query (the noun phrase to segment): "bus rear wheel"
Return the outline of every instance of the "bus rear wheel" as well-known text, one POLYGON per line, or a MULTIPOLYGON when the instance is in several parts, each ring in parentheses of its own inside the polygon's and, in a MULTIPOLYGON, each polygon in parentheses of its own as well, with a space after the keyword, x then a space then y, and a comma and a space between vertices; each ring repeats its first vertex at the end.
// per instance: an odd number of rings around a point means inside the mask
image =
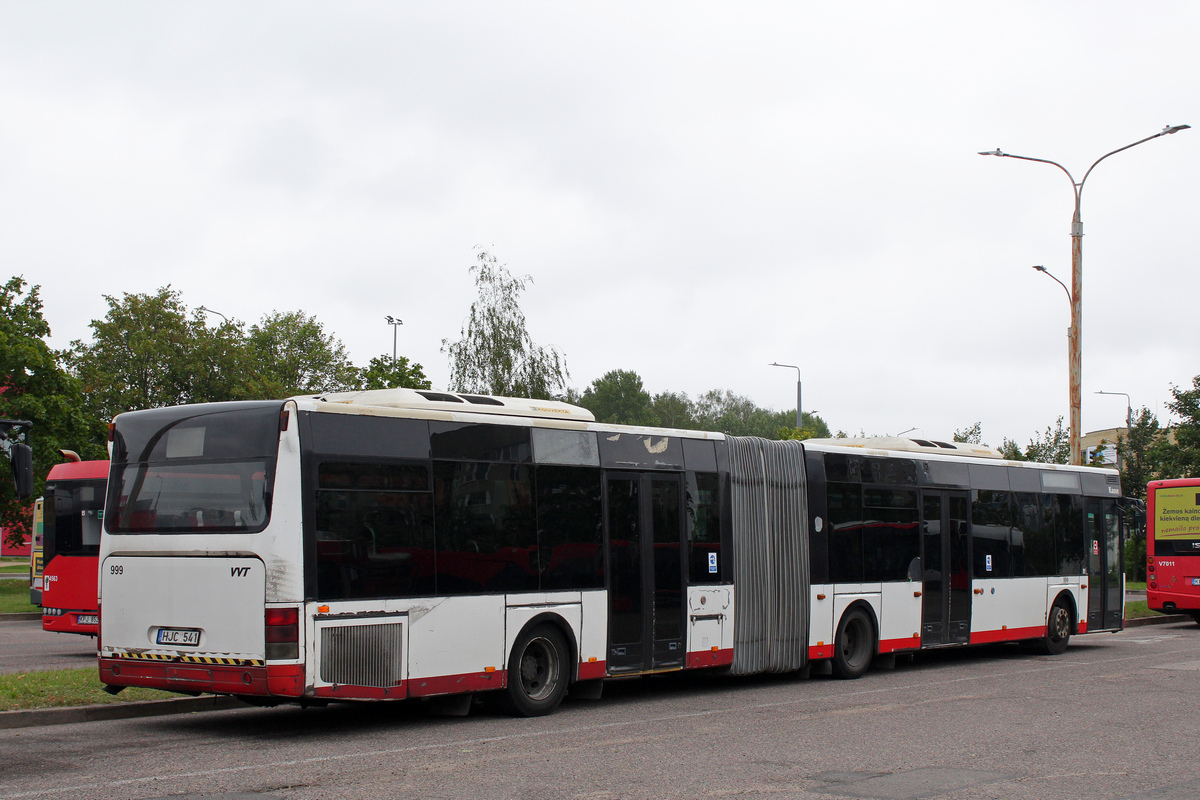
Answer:
POLYGON ((1052 607, 1048 618, 1047 631, 1039 647, 1042 652, 1049 655, 1059 655, 1066 651, 1071 633, 1071 613, 1063 603, 1056 601, 1052 607))
POLYGON ((875 645, 874 629, 870 619, 864 609, 855 607, 851 609, 842 617, 836 632, 834 646, 833 671, 836 676, 843 679, 856 679, 866 672, 874 655, 875 645))
POLYGON ((522 632, 513 649, 508 663, 507 686, 503 698, 503 704, 509 712, 519 716, 539 716, 551 713, 560 704, 568 687, 568 649, 562 633, 555 626, 543 624, 522 632))

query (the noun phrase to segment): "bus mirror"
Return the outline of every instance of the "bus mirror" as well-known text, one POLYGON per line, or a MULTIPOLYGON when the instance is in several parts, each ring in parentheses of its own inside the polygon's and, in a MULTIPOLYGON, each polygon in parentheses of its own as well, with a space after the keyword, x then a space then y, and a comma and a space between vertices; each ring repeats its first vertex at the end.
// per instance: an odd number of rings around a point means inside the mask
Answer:
POLYGON ((922 581, 923 578, 921 568, 921 562, 919 557, 914 557, 910 562, 908 569, 908 580, 918 582, 922 581))
POLYGON ((21 443, 11 443, 9 450, 9 456, 15 490, 18 498, 23 500, 29 497, 33 492, 34 477, 33 475, 32 450, 28 445, 21 443))

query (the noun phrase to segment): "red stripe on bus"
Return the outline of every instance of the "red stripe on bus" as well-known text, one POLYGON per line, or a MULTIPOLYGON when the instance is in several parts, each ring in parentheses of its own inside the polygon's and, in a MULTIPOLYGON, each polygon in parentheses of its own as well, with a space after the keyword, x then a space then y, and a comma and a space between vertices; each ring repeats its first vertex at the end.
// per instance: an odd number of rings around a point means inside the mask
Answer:
POLYGON ((905 637, 907 638, 889 639, 880 641, 878 651, 881 653, 889 653, 904 650, 915 650, 920 648, 920 637, 905 637))
POLYGON ((200 665, 119 659, 101 657, 99 661, 100 678, 103 683, 116 686, 134 686, 161 689, 178 692, 201 691, 246 695, 269 695, 266 667, 252 667, 213 665, 200 665))
POLYGON ((502 689, 506 687, 505 671, 499 670, 491 672, 480 672, 455 675, 429 677, 416 679, 410 678, 408 684, 410 696, 415 697, 502 689))
POLYGON ((690 652, 687 655, 687 668, 709 668, 730 665, 733 660, 733 650, 731 648, 714 650, 690 652))
POLYGON ((408 688, 405 681, 391 687, 374 687, 347 685, 319 686, 315 688, 315 696, 346 699, 361 699, 388 700, 403 699, 408 696, 408 688))
POLYGON ((828 659, 833 657, 834 652, 834 648, 832 644, 827 645, 809 646, 809 660, 815 660, 828 659))
POLYGON ((970 636, 970 644, 984 644, 1040 638, 1044 637, 1046 633, 1046 626, 1034 626, 1030 627, 1003 629, 999 630, 981 631, 972 632, 970 636))

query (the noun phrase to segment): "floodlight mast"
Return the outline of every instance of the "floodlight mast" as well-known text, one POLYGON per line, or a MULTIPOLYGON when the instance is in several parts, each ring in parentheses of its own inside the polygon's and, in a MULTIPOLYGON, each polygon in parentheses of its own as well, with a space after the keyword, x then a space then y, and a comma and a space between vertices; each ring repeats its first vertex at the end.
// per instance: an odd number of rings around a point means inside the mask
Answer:
POLYGON ((1081 341, 1082 305, 1082 244, 1083 230, 1080 212, 1081 197, 1084 184, 1094 168, 1102 161, 1113 155, 1148 141, 1190 128, 1189 125, 1168 126, 1162 131, 1107 153, 1092 163, 1080 181, 1076 182, 1068 170, 1056 161, 1006 153, 997 148, 992 151, 980 151, 979 155, 1005 157, 1048 164, 1061 169, 1072 183, 1075 199, 1071 230, 1072 244, 1072 285, 1069 295, 1071 302, 1071 324, 1068 335, 1069 357, 1070 449, 1070 464, 1082 465, 1081 436, 1081 364, 1082 358, 1081 341))

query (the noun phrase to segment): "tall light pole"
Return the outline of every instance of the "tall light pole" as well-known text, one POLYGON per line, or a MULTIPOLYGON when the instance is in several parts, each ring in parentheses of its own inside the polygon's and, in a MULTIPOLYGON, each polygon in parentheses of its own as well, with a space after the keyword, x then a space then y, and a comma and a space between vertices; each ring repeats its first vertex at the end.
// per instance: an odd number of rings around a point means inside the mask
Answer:
POLYGON ((1081 180, 1077 182, 1066 168, 1054 161, 1005 153, 998 148, 993 151, 980 151, 979 155, 1006 157, 1049 164, 1062 170, 1072 183, 1075 200, 1071 231, 1072 245, 1072 287, 1069 293, 1072 309, 1070 331, 1068 337, 1070 351, 1069 368, 1070 434, 1071 464, 1082 465, 1082 455, 1080 446, 1081 406, 1081 359, 1082 285, 1082 243, 1083 231, 1080 210, 1081 196, 1084 184, 1091 172, 1100 162, 1113 155, 1150 140, 1189 128, 1188 124, 1166 127, 1158 133, 1107 153, 1092 163, 1081 180))
POLYGON ((385 317, 387 323, 393 327, 393 367, 394 369, 397 359, 397 354, 396 350, 397 346, 397 327, 403 324, 402 320, 389 315, 385 317))
POLYGON ((769 365, 773 366, 796 369, 797 373, 797 392, 796 415, 796 427, 798 431, 802 428, 801 383, 801 376, 799 367, 794 365, 789 365, 773 362, 769 365))

